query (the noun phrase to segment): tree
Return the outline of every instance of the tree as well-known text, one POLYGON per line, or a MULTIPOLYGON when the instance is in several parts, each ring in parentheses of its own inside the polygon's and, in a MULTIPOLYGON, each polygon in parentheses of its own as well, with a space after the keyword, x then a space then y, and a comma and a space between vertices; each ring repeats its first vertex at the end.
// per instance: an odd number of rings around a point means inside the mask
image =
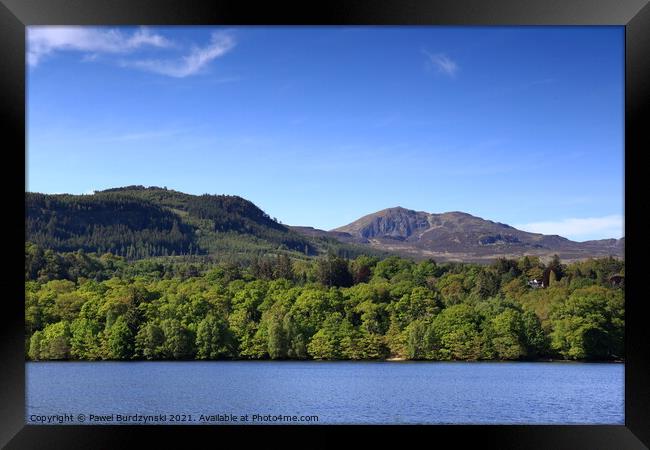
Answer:
MULTIPOLYGON (((228 324, 238 344, 238 351, 241 356, 251 356, 260 354, 259 339, 255 339, 262 313, 259 309, 267 292, 267 283, 258 280, 247 284, 243 283, 229 283, 229 287, 233 288, 234 294, 232 301, 233 305, 233 309, 231 313, 228 317, 228 324)), ((266 343, 261 344, 266 348, 266 343)))
POLYGON ((398 326, 396 321, 391 319, 390 325, 388 330, 386 334, 386 344, 388 347, 390 354, 390 356, 398 358, 406 358, 408 355, 407 341, 403 333, 398 326))
MULTIPOLYGON (((516 260, 499 257, 491 266, 495 271, 498 276, 501 276, 512 272, 514 276, 519 276, 522 271, 519 264, 516 260)), ((528 259, 526 263, 522 264, 527 267, 527 269, 530 268, 530 260, 528 259)))
POLYGON ((620 357, 623 353, 624 321, 624 304, 621 291, 609 289, 599 286, 592 286, 576 290, 563 302, 555 305, 551 313, 551 318, 553 329, 551 333, 551 347, 565 358, 574 359, 603 359, 620 357))
POLYGON ((131 359, 134 353, 134 337, 132 332, 128 325, 124 316, 119 316, 113 323, 111 326, 104 331, 104 359, 111 359, 120 360, 127 359, 131 359))
POLYGON ((499 289, 499 277, 495 273, 490 270, 481 270, 478 274, 475 279, 475 287, 473 290, 481 299, 486 299, 493 296, 497 294, 499 289))
POLYGON ((324 322, 322 328, 317 331, 313 336, 310 341, 307 348, 309 354, 315 359, 339 359, 341 356, 339 328, 342 322, 342 317, 340 313, 331 313, 324 322))
POLYGON ((433 326, 440 344, 439 354, 441 359, 449 359, 474 360, 479 359, 482 355, 483 340, 480 330, 480 317, 470 305, 466 304, 457 304, 449 307, 443 310, 433 321, 433 326))
POLYGON ((520 277, 517 277, 506 283, 501 286, 501 291, 505 298, 518 301, 527 293, 529 289, 524 278, 520 277))
POLYGON ((72 356, 77 359, 88 359, 92 360, 101 358, 101 342, 100 338, 101 326, 96 320, 79 317, 72 321, 70 328, 71 332, 70 344, 72 356))
POLYGON ((28 357, 33 360, 37 360, 41 359, 41 349, 43 345, 43 332, 41 331, 34 332, 29 341, 28 357))
POLYGON ((176 319, 166 319, 161 322, 161 326, 165 338, 163 346, 164 350, 164 356, 170 359, 188 359, 194 356, 195 352, 194 343, 195 339, 191 332, 176 319))
POLYGON ((154 322, 148 322, 141 327, 136 336, 135 345, 136 355, 149 360, 161 358, 164 354, 164 350, 165 336, 163 331, 159 324, 154 322))
POLYGON ((293 319, 293 315, 289 313, 284 316, 283 325, 287 348, 287 357, 295 359, 305 359, 308 357, 307 344, 308 337, 304 329, 297 324, 293 319))
POLYGON ((370 257, 365 255, 361 255, 351 262, 350 267, 352 274, 354 284, 365 283, 369 281, 372 276, 372 269, 377 265, 378 259, 374 257, 370 257))
POLYGON ((290 309, 288 313, 291 317, 291 319, 301 334, 309 338, 320 328, 327 315, 329 307, 329 300, 326 291, 318 289, 304 289, 290 309))
POLYGON ((539 318, 531 311, 524 311, 522 315, 522 324, 523 342, 525 343, 526 351, 526 357, 529 359, 533 359, 545 354, 547 354, 548 346, 548 340, 542 328, 539 318))
POLYGON ((318 268, 317 273, 318 281, 325 286, 332 286, 347 287, 353 284, 352 274, 350 273, 347 260, 331 254, 325 259, 318 260, 318 268))
POLYGON ((79 313, 81 307, 86 300, 75 292, 65 292, 57 295, 52 311, 53 316, 61 320, 72 321, 79 313))
POLYGON ((287 354, 287 340, 284 325, 283 316, 280 311, 275 310, 270 312, 267 324, 268 334, 268 353, 271 359, 275 359, 286 358, 287 354))
POLYGON ((281 254, 277 256, 275 267, 273 271, 274 278, 281 278, 289 280, 293 280, 295 275, 294 274, 290 258, 285 254, 281 254))
POLYGON ((447 306, 455 305, 463 302, 466 297, 467 293, 463 285, 464 278, 462 274, 447 273, 438 280, 436 287, 441 295, 442 301, 446 307, 447 306))
POLYGON ((327 330, 321 329, 312 337, 308 345, 307 349, 310 356, 315 359, 337 359, 339 355, 336 341, 334 336, 327 330))
POLYGON ((232 346, 232 339, 226 321, 211 314, 209 314, 198 324, 196 336, 197 359, 218 359, 231 356, 232 346))
POLYGON ((405 331, 407 336, 406 345, 407 355, 409 359, 425 359, 426 357, 425 341, 424 339, 426 331, 426 324, 421 320, 416 320, 408 324, 405 331))
POLYGON ((360 328, 368 333, 375 334, 384 334, 388 328, 389 325, 388 320, 388 313, 385 304, 379 304, 368 301, 364 301, 355 308, 355 312, 360 313, 361 324, 360 328))
POLYGON ((261 259, 256 257, 253 261, 251 265, 251 271, 253 275, 257 278, 264 279, 272 279, 274 274, 273 273, 273 268, 272 264, 270 260, 266 258, 261 259))
POLYGON ((68 322, 61 321, 56 323, 47 325, 42 332, 36 332, 32 338, 30 345, 29 355, 34 359, 49 360, 56 360, 69 359, 70 355, 70 327, 68 322))
POLYGON ((551 272, 555 278, 554 282, 561 280, 564 276, 566 271, 566 267, 561 262, 559 257, 556 253, 548 264, 547 267, 551 272))
POLYGON ((390 310, 395 313, 395 318, 402 327, 418 319, 429 319, 434 317, 440 310, 436 294, 428 289, 421 287, 416 287, 411 289, 409 294, 403 295, 398 302, 392 302, 390 310))
POLYGON ((488 341, 493 351, 496 358, 507 360, 516 360, 525 357, 527 353, 526 343, 523 340, 524 335, 523 330, 523 322, 521 313, 513 309, 506 309, 491 319, 486 327, 488 341))
POLYGON ((374 272, 374 276, 383 278, 387 280, 390 280, 398 274, 403 273, 409 273, 413 265, 411 261, 395 256, 391 256, 377 263, 374 272))
POLYGON ((384 334, 372 333, 361 330, 359 340, 359 344, 363 351, 363 359, 383 359, 389 356, 390 352, 385 340, 384 334))

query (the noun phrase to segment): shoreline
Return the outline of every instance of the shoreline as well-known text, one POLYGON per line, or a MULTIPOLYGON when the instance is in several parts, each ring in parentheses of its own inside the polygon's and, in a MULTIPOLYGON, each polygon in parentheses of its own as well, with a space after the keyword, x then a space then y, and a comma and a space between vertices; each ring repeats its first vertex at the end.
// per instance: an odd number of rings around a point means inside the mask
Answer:
POLYGON ((143 359, 131 360, 80 360, 76 359, 62 360, 25 360, 25 363, 110 363, 158 363, 163 362, 170 363, 207 362, 258 362, 266 363, 270 362, 281 363, 293 363, 297 362, 304 363, 335 363, 352 362, 357 363, 380 362, 399 363, 403 362, 412 363, 564 363, 601 364, 625 364, 625 360, 574 360, 552 359, 520 360, 420 360, 401 358, 389 358, 385 359, 361 359, 357 360, 345 359, 327 360, 305 359, 217 359, 210 360, 206 359, 165 359, 147 360, 143 359))

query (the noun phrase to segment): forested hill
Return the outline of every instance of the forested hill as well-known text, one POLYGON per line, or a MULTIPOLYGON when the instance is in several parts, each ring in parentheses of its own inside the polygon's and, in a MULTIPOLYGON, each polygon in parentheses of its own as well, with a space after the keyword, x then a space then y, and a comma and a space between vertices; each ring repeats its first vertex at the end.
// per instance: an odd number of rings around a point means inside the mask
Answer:
POLYGON ((238 196, 216 195, 192 195, 157 187, 129 186, 96 192, 92 195, 52 195, 26 192, 26 241, 34 243, 41 247, 58 251, 74 251, 81 249, 89 252, 110 253, 132 259, 162 256, 209 254, 238 260, 272 252, 281 252, 306 255, 316 255, 330 251, 352 257, 362 251, 353 245, 342 244, 333 239, 305 237, 274 220, 251 202, 238 196))

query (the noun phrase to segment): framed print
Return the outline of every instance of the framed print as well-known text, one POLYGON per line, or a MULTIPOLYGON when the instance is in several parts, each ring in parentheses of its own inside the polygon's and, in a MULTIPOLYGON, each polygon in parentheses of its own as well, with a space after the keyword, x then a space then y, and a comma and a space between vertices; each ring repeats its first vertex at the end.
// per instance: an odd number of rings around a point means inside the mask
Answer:
POLYGON ((7 214, 7 223, 26 240, 8 238, 13 253, 24 254, 24 273, 10 263, 3 327, 2 442, 9 448, 128 446, 135 433, 168 445, 187 443, 188 436, 286 439, 286 432, 326 436, 345 429, 371 437, 420 435, 422 439, 449 438, 464 445, 471 436, 498 448, 645 448, 648 444, 648 351, 643 298, 643 152, 647 146, 648 56, 650 9, 646 1, 338 2, 309 5, 149 1, 126 2, 2 1, 0 8, 3 106, 12 155, 24 151, 23 167, 6 171, 13 205, 25 215, 7 214))

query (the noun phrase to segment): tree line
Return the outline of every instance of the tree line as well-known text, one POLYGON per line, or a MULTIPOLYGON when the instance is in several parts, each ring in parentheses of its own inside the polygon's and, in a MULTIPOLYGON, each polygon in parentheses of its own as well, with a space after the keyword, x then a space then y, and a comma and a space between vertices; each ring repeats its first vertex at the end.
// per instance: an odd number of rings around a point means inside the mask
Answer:
MULTIPOLYGON (((398 358, 420 360, 530 360, 548 358, 602 360, 623 358, 624 312, 624 288, 609 282, 612 275, 624 275, 624 263, 612 257, 565 264, 556 258, 544 265, 538 258, 500 259, 488 266, 454 263, 438 264, 432 260, 417 262, 394 256, 382 260, 364 255, 351 260, 332 255, 323 258, 299 260, 283 254, 255 259, 248 265, 211 263, 206 260, 167 258, 130 262, 117 256, 76 253, 48 255, 68 262, 66 274, 35 272, 26 259, 25 324, 26 357, 33 360, 64 359, 90 360, 225 359, 371 359, 398 358), (543 289, 530 288, 528 282, 547 273, 550 285, 543 289)), ((26 254, 39 254, 38 247, 26 245, 26 254)))

